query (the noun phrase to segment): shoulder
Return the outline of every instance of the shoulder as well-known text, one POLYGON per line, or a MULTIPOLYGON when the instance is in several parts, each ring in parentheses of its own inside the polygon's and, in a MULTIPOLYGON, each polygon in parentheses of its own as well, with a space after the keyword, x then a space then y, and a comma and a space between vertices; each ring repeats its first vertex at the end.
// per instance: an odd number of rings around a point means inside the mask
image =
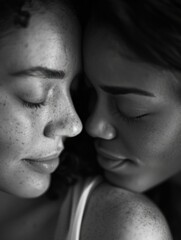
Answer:
POLYGON ((104 239, 105 240, 122 240, 126 239, 133 240, 172 240, 171 235, 167 224, 162 214, 158 208, 149 200, 141 194, 134 193, 118 188, 112 186, 106 183, 102 183, 93 191, 89 199, 85 213, 82 225, 81 234, 81 240, 90 240, 88 239, 100 240, 104 239))

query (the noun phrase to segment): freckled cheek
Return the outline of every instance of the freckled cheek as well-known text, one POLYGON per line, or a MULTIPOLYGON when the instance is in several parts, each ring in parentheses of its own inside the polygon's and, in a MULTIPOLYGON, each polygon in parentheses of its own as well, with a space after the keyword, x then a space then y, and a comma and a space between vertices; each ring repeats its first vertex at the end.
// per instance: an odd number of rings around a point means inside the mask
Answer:
POLYGON ((32 123, 26 118, 22 116, 14 116, 8 115, 10 116, 4 116, 4 118, 0 120, 1 125, 0 130, 0 146, 1 158, 2 156, 6 157, 15 158, 21 155, 26 152, 32 146, 33 140, 33 132, 34 134, 32 123))

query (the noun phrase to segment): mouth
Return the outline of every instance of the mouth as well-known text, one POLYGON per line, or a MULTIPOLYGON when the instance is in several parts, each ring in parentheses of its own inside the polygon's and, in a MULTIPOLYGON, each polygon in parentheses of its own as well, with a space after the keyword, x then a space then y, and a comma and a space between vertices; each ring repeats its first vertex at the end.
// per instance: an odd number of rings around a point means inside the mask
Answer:
POLYGON ((42 174, 50 174, 54 172, 58 166, 60 161, 59 158, 60 153, 56 153, 56 154, 51 155, 43 157, 44 158, 37 158, 33 159, 33 158, 28 159, 23 159, 26 165, 35 171, 42 174))
POLYGON ((101 148, 96 147, 96 149, 98 156, 98 161, 101 166, 106 170, 110 170, 109 171, 123 168, 124 167, 129 164, 135 164, 135 162, 134 161, 123 156, 117 155, 110 153, 105 150, 101 148))

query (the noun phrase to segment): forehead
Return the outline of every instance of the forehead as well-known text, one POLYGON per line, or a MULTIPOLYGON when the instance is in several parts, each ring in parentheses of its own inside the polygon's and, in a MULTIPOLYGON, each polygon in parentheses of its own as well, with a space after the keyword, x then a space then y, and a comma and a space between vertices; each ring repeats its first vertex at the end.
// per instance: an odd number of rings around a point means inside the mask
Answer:
POLYGON ((0 56, 0 60, 2 60, 3 56, 7 56, 8 61, 6 62, 6 66, 2 67, 8 67, 12 66, 17 69, 23 65, 24 68, 29 67, 33 67, 39 65, 46 66, 54 68, 59 68, 60 61, 62 67, 66 67, 70 61, 75 60, 75 56, 78 50, 79 38, 78 24, 75 18, 64 10, 59 9, 55 11, 43 11, 39 13, 33 13, 30 19, 29 24, 27 28, 14 28, 11 32, 1 39, 0 56))
POLYGON ((127 47, 121 40, 112 33, 104 29, 100 29, 97 31, 93 31, 92 29, 88 29, 87 34, 85 40, 85 70, 88 77, 94 84, 112 86, 131 87, 140 88, 143 90, 148 90, 148 89, 156 94, 164 93, 169 91, 174 87, 180 85, 176 75, 169 71, 161 69, 155 66, 140 61, 136 57, 127 47))
MULTIPOLYGON (((116 32, 109 27, 109 28, 100 27, 97 28, 92 25, 93 26, 89 26, 87 30, 84 44, 85 46, 86 59, 89 60, 97 59, 96 63, 104 64, 109 59, 111 59, 109 66, 116 66, 115 61, 119 62, 121 66, 124 63, 128 63, 133 67, 140 68, 137 66, 139 66, 141 62, 135 54, 128 48, 124 42, 116 32), (93 53, 95 54, 91 54, 91 51, 95 52, 93 53), (106 60, 104 61, 100 60, 102 59, 106 60), (114 65, 112 61, 114 61, 114 65)), ((148 65, 147 63, 147 67, 148 69, 148 65)))

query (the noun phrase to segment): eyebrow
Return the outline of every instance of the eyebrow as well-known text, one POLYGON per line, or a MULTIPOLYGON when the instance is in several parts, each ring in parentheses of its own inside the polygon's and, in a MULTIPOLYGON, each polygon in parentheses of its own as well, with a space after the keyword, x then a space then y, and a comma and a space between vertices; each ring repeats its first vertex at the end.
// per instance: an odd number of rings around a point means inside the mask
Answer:
POLYGON ((104 91, 113 95, 120 95, 133 94, 145 96, 154 97, 156 96, 152 93, 141 89, 128 87, 123 87, 105 86, 104 85, 99 87, 104 91))
POLYGON ((33 67, 28 69, 22 70, 15 72, 11 73, 11 76, 20 77, 28 76, 35 77, 45 78, 52 79, 63 79, 65 76, 65 71, 61 70, 60 71, 52 69, 50 69, 46 67, 43 67, 39 66, 37 67, 33 67))

